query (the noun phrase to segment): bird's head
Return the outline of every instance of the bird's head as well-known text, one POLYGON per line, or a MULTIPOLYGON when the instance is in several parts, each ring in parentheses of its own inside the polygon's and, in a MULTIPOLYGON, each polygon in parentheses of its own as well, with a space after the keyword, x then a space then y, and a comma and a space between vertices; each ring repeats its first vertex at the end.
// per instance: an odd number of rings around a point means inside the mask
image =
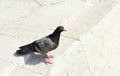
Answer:
POLYGON ((60 32, 66 31, 63 26, 58 26, 55 31, 60 32))

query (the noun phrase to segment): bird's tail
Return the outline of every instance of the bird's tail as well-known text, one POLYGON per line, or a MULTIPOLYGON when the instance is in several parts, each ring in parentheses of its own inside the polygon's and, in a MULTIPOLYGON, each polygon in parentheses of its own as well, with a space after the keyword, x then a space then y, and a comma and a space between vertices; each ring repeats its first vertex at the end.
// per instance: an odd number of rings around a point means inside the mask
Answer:
POLYGON ((30 53, 30 51, 24 50, 20 50, 22 49, 16 51, 17 56, 18 55, 25 55, 29 53, 30 53))
POLYGON ((32 43, 30 44, 29 44, 19 47, 19 50, 16 51, 16 54, 19 55, 23 55, 28 54, 32 52, 34 52, 33 45, 33 43, 32 43))

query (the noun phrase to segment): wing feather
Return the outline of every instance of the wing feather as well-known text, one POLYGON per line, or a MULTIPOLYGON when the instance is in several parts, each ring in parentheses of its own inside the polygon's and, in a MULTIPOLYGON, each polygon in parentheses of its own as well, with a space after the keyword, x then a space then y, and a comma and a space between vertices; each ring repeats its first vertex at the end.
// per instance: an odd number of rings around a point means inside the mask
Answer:
POLYGON ((37 43, 39 48, 43 51, 51 51, 54 47, 54 42, 51 42, 53 41, 49 38, 45 37, 46 38, 43 38, 39 40, 36 41, 36 43, 37 43))

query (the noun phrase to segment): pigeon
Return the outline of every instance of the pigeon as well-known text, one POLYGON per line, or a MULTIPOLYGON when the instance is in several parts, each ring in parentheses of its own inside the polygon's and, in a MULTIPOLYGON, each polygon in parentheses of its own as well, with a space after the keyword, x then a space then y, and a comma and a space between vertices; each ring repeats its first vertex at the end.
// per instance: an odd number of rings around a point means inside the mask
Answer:
POLYGON ((49 58, 53 58, 53 56, 51 55, 47 55, 47 53, 57 48, 59 44, 60 36, 61 32, 66 31, 63 26, 58 26, 54 31, 53 33, 47 36, 32 42, 32 43, 19 47, 19 50, 16 51, 16 54, 19 55, 23 55, 28 54, 32 52, 36 52, 39 53, 44 56, 44 62, 47 64, 51 64, 50 60, 49 59, 49 58))

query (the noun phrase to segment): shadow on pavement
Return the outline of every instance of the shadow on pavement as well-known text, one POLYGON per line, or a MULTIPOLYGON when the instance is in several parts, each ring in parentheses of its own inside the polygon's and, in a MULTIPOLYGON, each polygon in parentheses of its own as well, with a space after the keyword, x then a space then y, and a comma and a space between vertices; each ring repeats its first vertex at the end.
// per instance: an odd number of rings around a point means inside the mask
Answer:
POLYGON ((17 55, 15 52, 14 55, 16 57, 23 57, 24 59, 24 63, 28 65, 34 65, 38 64, 42 62, 44 62, 44 57, 43 56, 39 54, 32 53, 25 55, 21 55, 23 56, 17 55))

